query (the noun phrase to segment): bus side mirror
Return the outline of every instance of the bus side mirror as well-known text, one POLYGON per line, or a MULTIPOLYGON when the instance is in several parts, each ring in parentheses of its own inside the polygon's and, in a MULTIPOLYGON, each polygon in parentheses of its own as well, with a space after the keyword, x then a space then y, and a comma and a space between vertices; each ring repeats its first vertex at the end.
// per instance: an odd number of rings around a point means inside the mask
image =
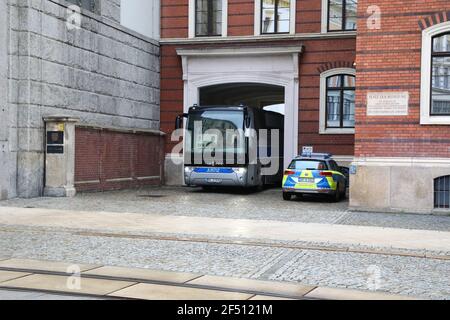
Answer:
POLYGON ((183 122, 184 118, 187 118, 187 114, 181 114, 176 117, 175 124, 175 129, 179 129, 183 128, 183 122))

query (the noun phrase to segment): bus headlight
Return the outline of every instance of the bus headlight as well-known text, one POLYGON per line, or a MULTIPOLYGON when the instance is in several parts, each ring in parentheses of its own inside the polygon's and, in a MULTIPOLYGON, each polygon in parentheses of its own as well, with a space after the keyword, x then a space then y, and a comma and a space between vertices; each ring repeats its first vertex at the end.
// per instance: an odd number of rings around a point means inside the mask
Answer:
POLYGON ((233 171, 238 174, 241 175, 242 175, 246 174, 247 170, 246 168, 233 168, 233 171))
POLYGON ((185 167, 184 171, 185 171, 186 174, 190 174, 193 170, 193 168, 191 167, 185 167))

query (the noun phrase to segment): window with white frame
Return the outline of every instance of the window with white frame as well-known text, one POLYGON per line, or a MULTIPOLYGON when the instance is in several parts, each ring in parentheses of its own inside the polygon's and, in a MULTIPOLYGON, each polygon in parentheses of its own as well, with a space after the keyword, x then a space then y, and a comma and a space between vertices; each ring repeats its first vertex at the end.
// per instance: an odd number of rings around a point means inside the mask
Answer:
POLYGON ((356 31, 357 26, 357 0, 322 0, 322 32, 356 31))
POLYGON ((444 23, 438 24, 424 30, 422 34, 422 55, 421 78, 420 124, 450 124, 450 21, 444 23))
POLYGON ((220 36, 222 33, 222 0, 195 0, 195 36, 220 36))
POLYGON ((207 37, 220 36, 225 37, 227 36, 228 8, 228 0, 189 0, 189 38, 200 37, 207 37))
POLYGON ((254 23, 255 29, 255 35, 285 34, 295 34, 295 16, 296 0, 255 0, 255 19, 254 23))
POLYGON ((261 34, 278 33, 290 33, 290 0, 262 0, 261 13, 261 34))
POLYGON ((326 71, 320 75, 320 122, 320 133, 325 134, 340 134, 338 133, 349 134, 354 133, 355 121, 355 70, 350 68, 339 68, 326 71))
POLYGON ((438 116, 442 115, 446 116, 450 116, 450 32, 433 37, 432 54, 431 53, 432 65, 431 98, 431 107, 430 114, 438 116))

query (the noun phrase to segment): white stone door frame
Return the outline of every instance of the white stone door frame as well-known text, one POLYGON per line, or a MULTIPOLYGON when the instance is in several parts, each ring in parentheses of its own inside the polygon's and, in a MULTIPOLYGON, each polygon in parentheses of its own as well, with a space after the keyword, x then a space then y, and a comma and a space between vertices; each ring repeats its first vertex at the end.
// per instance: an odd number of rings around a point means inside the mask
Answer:
POLYGON ((250 83, 274 85, 284 87, 285 93, 285 121, 284 144, 284 164, 286 168, 292 158, 298 155, 298 129, 299 73, 299 55, 302 51, 302 47, 265 47, 261 48, 231 48, 209 49, 180 49, 176 52, 182 57, 184 90, 184 112, 188 112, 189 107, 199 102, 199 94, 200 88, 208 86, 233 83, 250 83))

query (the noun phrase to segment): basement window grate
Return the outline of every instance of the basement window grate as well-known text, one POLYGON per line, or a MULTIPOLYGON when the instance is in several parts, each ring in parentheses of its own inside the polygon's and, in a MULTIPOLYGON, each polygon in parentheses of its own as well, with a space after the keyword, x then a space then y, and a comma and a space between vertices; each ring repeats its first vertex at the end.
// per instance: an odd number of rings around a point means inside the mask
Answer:
POLYGON ((434 180, 434 208, 441 209, 446 209, 450 208, 450 175, 445 176, 439 177, 434 180))

